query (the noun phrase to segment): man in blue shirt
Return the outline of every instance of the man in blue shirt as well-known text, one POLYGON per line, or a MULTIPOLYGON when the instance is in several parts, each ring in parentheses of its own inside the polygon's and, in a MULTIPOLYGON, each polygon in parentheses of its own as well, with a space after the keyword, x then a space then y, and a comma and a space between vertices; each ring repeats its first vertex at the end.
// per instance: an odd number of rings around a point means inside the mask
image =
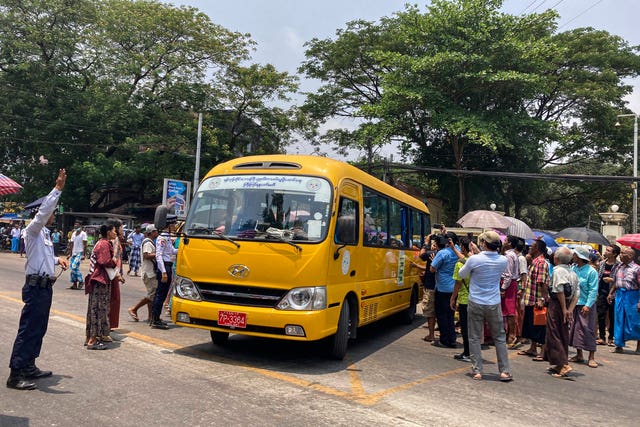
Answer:
POLYGON ((451 246, 457 244, 457 237, 453 232, 436 236, 436 243, 439 249, 434 258, 431 264, 430 271, 435 273, 436 284, 435 289, 435 308, 436 318, 440 334, 439 341, 435 341, 433 345, 441 347, 454 348, 457 346, 454 319, 454 312, 451 308, 450 301, 455 285, 453 274, 458 258, 451 246))
POLYGON ((507 266, 507 258, 499 253, 501 241, 497 233, 488 230, 479 236, 479 245, 482 252, 469 258, 459 272, 461 278, 470 277, 468 309, 468 330, 472 365, 473 379, 481 381, 483 370, 481 344, 485 320, 488 324, 494 341, 500 374, 500 381, 512 381, 506 345, 506 338, 501 307, 500 288, 500 278, 507 266))

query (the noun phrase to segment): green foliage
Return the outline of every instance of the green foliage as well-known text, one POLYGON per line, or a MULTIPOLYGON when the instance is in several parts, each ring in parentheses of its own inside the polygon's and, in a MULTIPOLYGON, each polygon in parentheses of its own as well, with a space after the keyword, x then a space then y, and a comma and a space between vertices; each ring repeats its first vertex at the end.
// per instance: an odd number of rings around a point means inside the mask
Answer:
MULTIPOLYGON (((557 33, 557 15, 554 11, 515 16, 501 13, 502 0, 434 0, 423 14, 416 5, 376 23, 357 21, 338 31, 335 39, 313 40, 307 45, 307 60, 300 70, 324 83, 318 93, 309 95, 304 107, 318 123, 337 117, 356 118, 356 129, 327 132, 317 140, 333 140, 339 151, 394 142, 404 155, 417 164, 444 168, 518 172, 542 172, 557 164, 573 165, 577 171, 590 169, 589 161, 615 164, 629 154, 624 139, 612 132, 615 115, 625 107, 622 98, 631 91, 623 79, 637 76, 640 69, 638 50, 616 36, 589 28, 557 33)), ((449 217, 458 217, 468 210, 485 207, 492 201, 499 201, 503 210, 513 215, 531 218, 535 226, 544 226, 544 221, 551 221, 544 211, 548 200, 560 209, 573 209, 574 215, 559 215, 560 222, 586 218, 592 213, 588 204, 574 205, 569 203, 600 187, 596 184, 547 185, 540 182, 430 174, 438 180, 440 197, 453 201, 449 217)))
POLYGON ((69 178, 62 202, 74 210, 109 209, 125 203, 155 204, 159 202, 164 177, 192 180, 197 129, 197 112, 205 112, 208 120, 223 110, 226 115, 221 121, 204 120, 202 166, 204 170, 217 162, 245 153, 229 147, 226 140, 239 137, 232 132, 233 124, 242 123, 257 130, 242 137, 253 143, 260 131, 268 132, 260 152, 278 152, 289 141, 297 112, 271 107, 270 102, 284 99, 297 89, 295 79, 269 65, 241 67, 240 63, 248 61, 254 43, 245 35, 233 32, 213 23, 206 15, 191 7, 178 7, 151 0, 0 0, 0 159, 4 173, 23 183, 25 188, 20 196, 27 202, 50 190, 57 168, 67 167, 69 178), (112 194, 112 202, 100 197, 106 189, 112 194), (49 160, 46 166, 39 162, 40 155, 49 160))

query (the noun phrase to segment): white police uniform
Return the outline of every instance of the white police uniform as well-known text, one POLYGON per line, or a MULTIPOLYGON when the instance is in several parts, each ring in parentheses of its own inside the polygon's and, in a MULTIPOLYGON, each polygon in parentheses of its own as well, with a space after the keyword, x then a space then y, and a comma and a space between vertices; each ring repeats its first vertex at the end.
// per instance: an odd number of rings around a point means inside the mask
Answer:
POLYGON ((51 372, 40 371, 35 365, 35 360, 40 354, 43 338, 47 329, 52 298, 52 286, 55 279, 51 280, 55 275, 55 266, 59 258, 55 256, 48 229, 45 226, 56 207, 61 191, 54 188, 45 198, 35 217, 26 228, 25 241, 27 259, 25 267, 26 278, 22 293, 24 304, 21 315, 18 332, 14 345, 10 361, 11 374, 8 384, 19 375, 26 375, 32 378, 51 375, 51 372))

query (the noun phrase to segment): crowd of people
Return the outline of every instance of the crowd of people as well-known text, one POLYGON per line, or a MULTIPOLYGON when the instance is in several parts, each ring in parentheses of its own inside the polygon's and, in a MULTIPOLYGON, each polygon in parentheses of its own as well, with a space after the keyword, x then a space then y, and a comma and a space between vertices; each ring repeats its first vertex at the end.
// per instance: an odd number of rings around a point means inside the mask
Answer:
MULTIPOLYGON (((560 247, 554 252, 548 250, 543 240, 534 240, 528 249, 522 239, 509 235, 504 240, 494 231, 484 231, 475 244, 469 236, 461 238, 442 227, 441 233, 428 236, 419 256, 424 263, 412 261, 412 266, 423 271, 424 298, 421 305, 429 333, 422 339, 442 348, 458 348, 455 312, 463 342, 463 352, 454 355, 454 359, 471 363, 473 380, 483 380, 482 347, 492 343, 495 347, 500 381, 513 381, 508 352, 529 345, 517 353, 549 364, 549 373, 556 378, 567 378, 572 370, 570 363, 582 363, 591 368, 599 367, 595 357, 598 345, 610 345, 613 352, 623 353, 627 340, 639 340, 635 351, 640 354, 640 266, 634 262, 635 250, 611 244, 605 248, 604 257, 585 247, 560 247), (569 359, 569 347, 573 347, 577 353, 569 359)), ((139 321, 138 310, 147 305, 150 327, 158 329, 169 329, 160 316, 170 289, 177 248, 171 238, 177 219, 175 215, 167 215, 165 227, 160 234, 154 225, 147 226, 143 235, 138 228, 128 237, 124 236, 123 223, 112 219, 99 227, 100 239, 91 250, 89 273, 83 278, 78 266, 86 254, 87 236, 78 222, 71 233, 68 260, 55 250, 54 236, 48 228, 53 222, 56 205, 66 182, 66 171, 61 169, 51 192, 45 197, 34 219, 22 230, 26 255, 25 282, 22 290, 24 305, 10 360, 10 374, 6 387, 21 390, 38 388, 34 380, 53 375, 35 366, 47 327, 52 300, 52 286, 56 282, 55 265, 59 264, 64 271, 71 265, 71 289, 83 289, 88 296, 85 345, 88 350, 107 350, 111 341, 110 331, 119 327, 120 313, 120 285, 125 282, 123 255, 126 245, 133 246, 127 275, 141 273, 148 294, 126 311, 134 321, 139 321)))
POLYGON ((7 387, 20 390, 29 390, 37 388, 36 379, 52 376, 52 372, 40 370, 35 363, 40 353, 43 338, 47 328, 52 299, 52 288, 58 277, 55 273, 55 266, 60 265, 63 271, 70 267, 70 289, 83 289, 88 296, 87 304, 85 345, 88 350, 107 350, 113 339, 110 334, 112 330, 118 328, 120 316, 120 285, 125 283, 125 275, 138 276, 140 271, 148 294, 127 311, 133 320, 139 322, 138 309, 146 305, 149 310, 149 325, 156 329, 168 329, 167 323, 160 318, 169 290, 172 278, 173 264, 177 250, 170 236, 175 231, 176 215, 168 215, 164 231, 160 235, 154 225, 147 225, 143 236, 138 227, 128 237, 124 237, 123 224, 118 220, 110 220, 99 227, 100 240, 94 245, 89 257, 89 272, 84 278, 80 270, 80 264, 87 254, 87 235, 78 221, 69 237, 69 250, 66 258, 54 249, 54 234, 49 229, 55 217, 54 212, 66 180, 66 172, 63 168, 59 172, 54 188, 44 199, 35 217, 23 230, 26 259, 26 279, 22 290, 24 306, 21 313, 19 327, 10 358, 10 375, 7 381, 7 387), (124 273, 123 253, 127 245, 131 246, 128 272, 124 273))
POLYGON ((495 231, 486 231, 479 236, 476 243, 469 237, 459 237, 443 228, 440 233, 429 235, 419 255, 422 262, 412 262, 413 266, 422 270, 424 296, 421 305, 428 332, 423 340, 444 348, 458 348, 456 325, 462 337, 462 352, 453 356, 456 360, 472 363, 472 379, 481 380, 483 375, 482 347, 495 345, 500 381, 513 380, 507 351, 516 350, 518 355, 527 356, 536 362, 549 363, 549 373, 556 378, 568 378, 572 370, 571 363, 582 363, 591 368, 599 367, 596 357, 597 346, 610 346, 612 352, 622 353, 627 341, 638 340, 636 352, 640 354, 640 266, 634 262, 635 251, 631 248, 621 248, 614 244, 606 246, 603 256, 586 246, 577 246, 574 250, 561 246, 552 252, 542 239, 535 240, 527 247, 523 239, 513 236, 502 238, 495 231), (569 358, 569 347, 574 347, 576 354, 569 358), (459 318, 455 324, 456 310, 459 318), (436 325, 440 333, 436 337, 436 325))

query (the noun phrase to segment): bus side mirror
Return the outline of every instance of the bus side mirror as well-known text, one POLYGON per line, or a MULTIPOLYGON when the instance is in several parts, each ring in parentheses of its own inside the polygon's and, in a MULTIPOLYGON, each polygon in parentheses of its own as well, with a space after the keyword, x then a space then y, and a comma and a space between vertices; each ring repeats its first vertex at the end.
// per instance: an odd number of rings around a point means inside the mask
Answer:
POLYGON ((156 207, 154 218, 154 223, 155 227, 159 230, 163 230, 166 226, 166 220, 168 211, 167 207, 163 205, 160 205, 156 207))
POLYGON ((356 221, 355 216, 344 216, 338 217, 337 221, 335 239, 336 243, 344 245, 351 244, 357 244, 357 240, 356 221))

